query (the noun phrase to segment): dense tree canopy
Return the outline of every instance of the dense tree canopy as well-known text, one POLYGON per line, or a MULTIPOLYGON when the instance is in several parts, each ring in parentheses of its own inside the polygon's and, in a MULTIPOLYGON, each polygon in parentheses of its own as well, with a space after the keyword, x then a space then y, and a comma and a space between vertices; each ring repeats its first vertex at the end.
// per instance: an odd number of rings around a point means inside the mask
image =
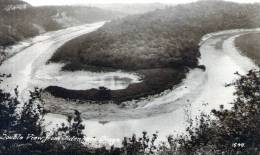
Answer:
POLYGON ((111 21, 97 31, 75 39, 69 42, 59 49, 50 60, 56 62, 64 62, 68 64, 64 69, 83 69, 89 65, 101 67, 110 67, 118 69, 143 69, 169 67, 175 68, 182 67, 195 67, 197 64, 197 59, 199 55, 198 44, 202 36, 211 32, 229 29, 257 27, 259 24, 258 20, 260 16, 259 9, 260 5, 241 4, 219 1, 201 1, 194 3, 174 6, 140 15, 135 15, 120 19, 111 21))

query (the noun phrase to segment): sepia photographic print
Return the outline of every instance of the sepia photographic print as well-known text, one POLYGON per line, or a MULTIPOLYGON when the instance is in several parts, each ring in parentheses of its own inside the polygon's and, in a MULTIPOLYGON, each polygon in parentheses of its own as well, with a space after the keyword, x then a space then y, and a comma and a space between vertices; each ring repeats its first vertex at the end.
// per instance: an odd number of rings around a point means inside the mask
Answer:
POLYGON ((260 155, 260 0, 0 0, 0 155, 260 155))

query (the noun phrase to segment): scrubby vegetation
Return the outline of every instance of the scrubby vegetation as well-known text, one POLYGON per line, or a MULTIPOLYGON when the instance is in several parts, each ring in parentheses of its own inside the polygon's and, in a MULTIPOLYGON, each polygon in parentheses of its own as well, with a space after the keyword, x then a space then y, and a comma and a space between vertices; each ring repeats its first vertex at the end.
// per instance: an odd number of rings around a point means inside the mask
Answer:
POLYGON ((251 33, 249 34, 243 35, 235 39, 235 45, 246 55, 255 61, 256 64, 260 65, 260 34, 258 33, 251 33))
MULTIPOLYGON (((120 155, 149 155, 153 154, 166 155, 194 155, 199 154, 216 155, 220 154, 237 155, 257 155, 260 151, 260 106, 260 100, 259 96, 260 92, 260 71, 255 71, 251 70, 248 74, 244 76, 237 74, 240 78, 230 85, 235 86, 236 90, 234 94, 237 98, 233 101, 231 109, 226 109, 221 105, 219 110, 212 110, 214 117, 208 115, 202 114, 194 120, 189 120, 190 125, 187 129, 187 135, 182 135, 178 137, 168 137, 168 142, 157 145, 157 141, 158 133, 149 136, 145 131, 142 137, 133 136, 129 138, 125 138, 122 142, 122 148, 112 148, 108 150, 104 148, 90 148, 84 145, 80 142, 60 141, 52 141, 48 140, 44 142, 43 141, 23 140, 6 140, 0 139, 0 153, 5 154, 26 155, 24 154, 46 155, 44 154, 55 155, 95 154, 120 155)), ((8 94, 0 91, 1 98, 0 111, 0 134, 12 135, 17 133, 22 135, 33 134, 36 136, 46 137, 46 132, 42 125, 44 113, 42 100, 40 98, 40 92, 37 88, 35 92, 31 92, 31 98, 27 104, 26 102, 21 110, 21 114, 16 114, 17 106, 20 104, 16 97, 12 97, 8 94)), ((67 125, 63 124, 58 130, 54 131, 52 136, 71 137, 76 137, 80 138, 84 137, 82 132, 84 128, 80 115, 76 110, 74 118, 69 117, 67 125)), ((16 94, 18 94, 15 89, 16 94)))

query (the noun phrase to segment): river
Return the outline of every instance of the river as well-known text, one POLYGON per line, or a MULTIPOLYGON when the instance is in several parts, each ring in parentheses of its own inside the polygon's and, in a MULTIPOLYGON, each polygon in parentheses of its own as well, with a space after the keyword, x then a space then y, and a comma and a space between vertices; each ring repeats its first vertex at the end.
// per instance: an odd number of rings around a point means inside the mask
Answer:
MULTIPOLYGON (((226 84, 234 81, 237 77, 234 73, 238 71, 240 74, 244 74, 249 70, 257 67, 251 60, 243 55, 234 45, 234 39, 243 34, 260 30, 236 30, 219 32, 206 35, 202 38, 200 50, 201 54, 199 63, 206 66, 206 70, 194 69, 189 71, 186 78, 180 85, 173 87, 174 89, 163 92, 162 94, 138 101, 129 102, 125 102, 123 107, 111 104, 105 105, 93 105, 89 104, 83 105, 74 105, 62 104, 58 106, 61 113, 66 113, 65 111, 69 109, 77 109, 81 111, 86 127, 86 135, 90 137, 95 137, 103 139, 106 141, 120 139, 126 136, 130 136, 134 133, 141 134, 144 130, 152 134, 158 131, 161 138, 162 139, 171 134, 175 134, 184 132, 187 125, 186 119, 187 114, 193 118, 198 115, 203 111, 209 113, 211 109, 218 108, 221 104, 228 108, 230 103, 234 98, 233 93, 235 88, 231 87, 225 87, 226 84)), ((18 86, 22 101, 28 100, 28 91, 36 87, 44 88, 51 85, 54 85, 76 90, 85 89, 96 88, 100 86, 105 86, 111 89, 122 89, 126 87, 131 83, 140 82, 140 77, 134 73, 128 73, 121 71, 102 73, 95 73, 86 71, 70 72, 61 71, 61 67, 65 64, 46 64, 47 61, 59 47, 68 41, 78 36, 94 31, 104 24, 104 22, 89 24, 65 29, 54 32, 49 32, 28 40, 28 44, 20 43, 12 48, 15 54, 4 62, 0 67, 0 73, 12 74, 12 77, 4 80, 0 87, 8 92, 13 92, 14 87, 18 86)), ((64 121, 66 117, 60 114, 48 114, 45 118, 48 125, 48 129, 54 127, 56 123, 64 121)))

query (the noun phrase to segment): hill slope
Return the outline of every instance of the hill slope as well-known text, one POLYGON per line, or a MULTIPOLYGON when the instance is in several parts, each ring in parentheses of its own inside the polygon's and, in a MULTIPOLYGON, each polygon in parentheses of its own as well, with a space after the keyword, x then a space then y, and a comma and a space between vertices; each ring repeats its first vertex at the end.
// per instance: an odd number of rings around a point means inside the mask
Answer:
MULTIPOLYGON (((141 69, 169 67, 173 68, 180 67, 192 67, 196 66, 199 54, 198 49, 198 44, 202 36, 208 33, 221 30, 241 28, 255 27, 259 25, 254 19, 260 16, 259 5, 240 5, 235 3, 218 1, 201 1, 201 2, 178 6, 156 11, 142 15, 131 16, 108 23, 97 31, 73 40, 58 50, 51 60, 54 62, 65 62, 73 66, 77 66, 76 69, 82 69, 86 65, 91 65, 101 67, 110 67, 118 69, 128 69, 132 70, 141 69)), ((71 68, 67 65, 67 69, 71 68)))
POLYGON ((53 21, 51 17, 42 15, 36 12, 35 11, 32 6, 24 2, 17 0, 0 0, 0 7, 1 5, 0 14, 0 46, 8 46, 15 43, 15 42, 23 39, 24 38, 30 37, 39 34, 38 29, 38 28, 34 26, 37 25, 44 28, 44 29, 48 31, 57 29, 60 27, 57 23, 53 21))
POLYGON ((4 46, 3 47, 11 45, 20 40, 37 35, 42 32, 56 30, 61 28, 99 21, 108 20, 123 16, 117 12, 109 11, 97 8, 91 7, 69 6, 38 7, 34 7, 25 2, 18 0, 0 0, 0 46, 4 46))

